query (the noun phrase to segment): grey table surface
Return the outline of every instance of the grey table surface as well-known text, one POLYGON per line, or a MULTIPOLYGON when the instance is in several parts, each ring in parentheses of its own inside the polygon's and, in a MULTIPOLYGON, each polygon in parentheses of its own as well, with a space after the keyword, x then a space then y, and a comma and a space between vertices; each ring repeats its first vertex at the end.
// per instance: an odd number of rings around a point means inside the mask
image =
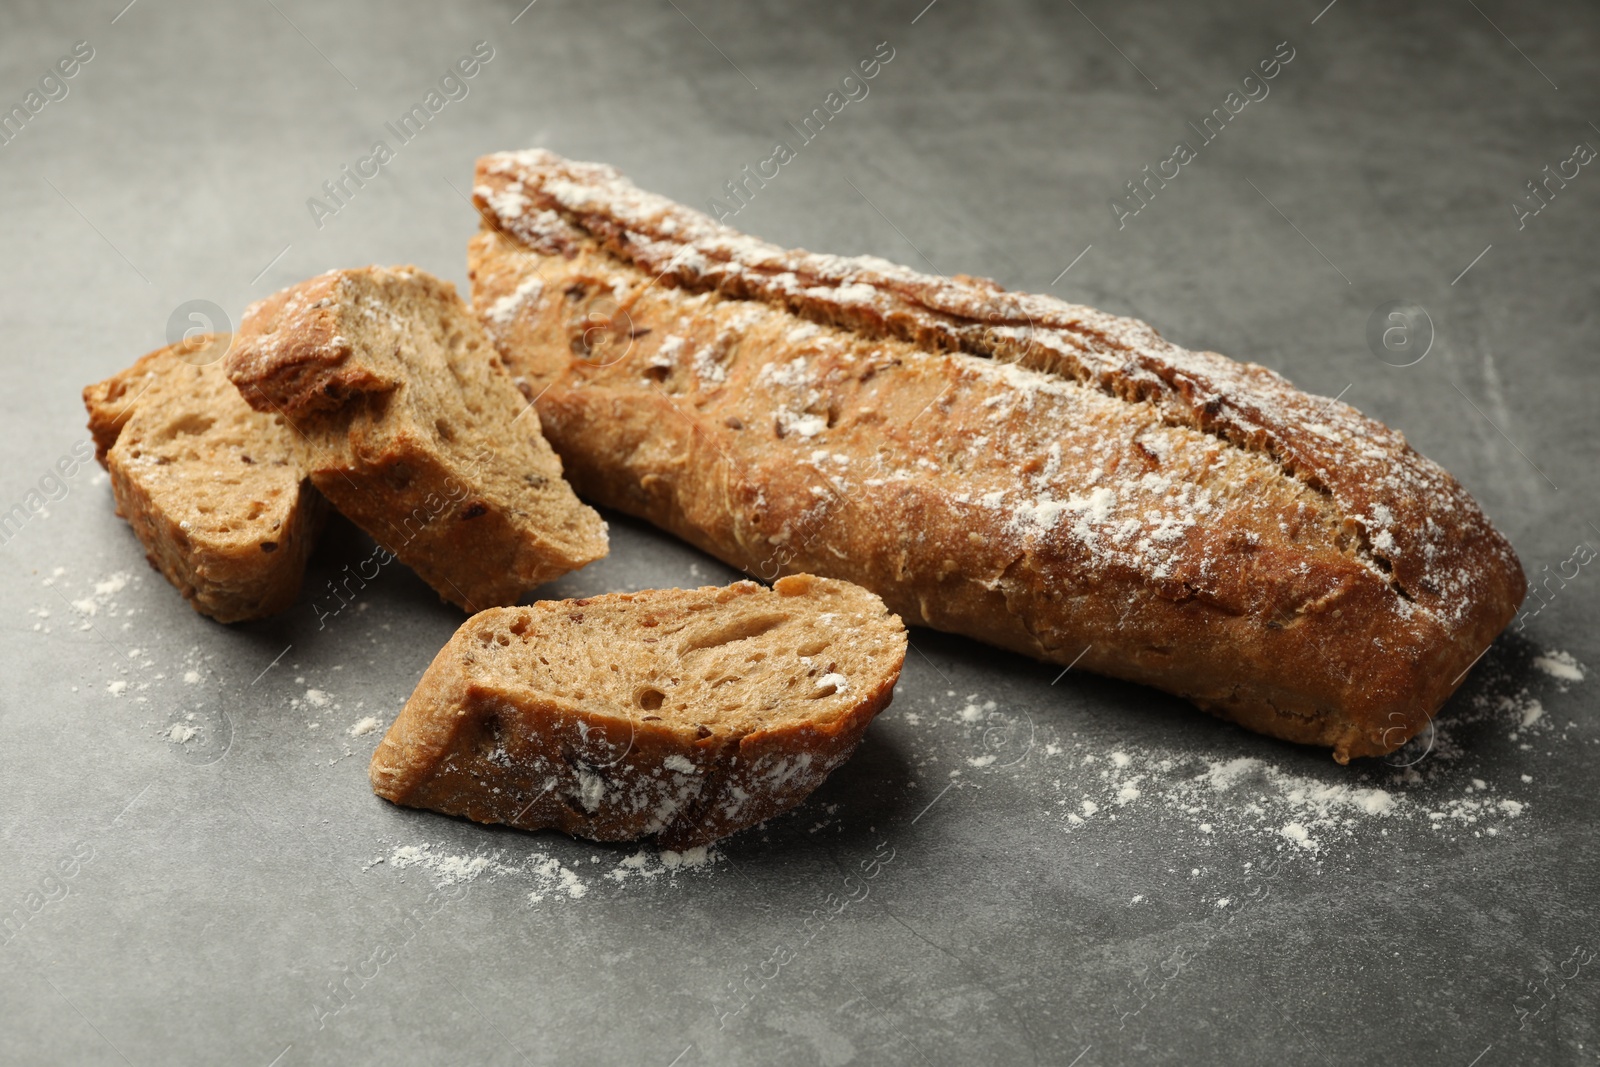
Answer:
MULTIPOLYGON (((1600 11, 1583 4, 1309 2, 745 4, 371 3, 7 2, 0 14, 0 106, 29 112, 0 153, 0 310, 9 377, 0 397, 0 509, 22 508, 0 547, 0 1063, 635 1063, 1234 1063, 1595 1063, 1600 1039, 1600 899, 1595 818, 1596 567, 1597 232, 1600 11), (194 614, 146 564, 97 467, 72 462, 85 437, 78 390, 160 344, 190 313, 233 321, 247 302, 328 267, 412 261, 464 285, 471 166, 478 153, 535 145, 616 164, 643 186, 701 207, 784 141, 795 156, 738 211, 738 227, 781 243, 968 273, 1145 318, 1179 342, 1253 359, 1396 426, 1467 484, 1548 590, 1482 660, 1428 737, 1398 755, 1352 767, 1221 724, 1166 696, 917 630, 897 697, 857 754, 802 808, 698 858, 507 831, 390 806, 370 795, 364 766, 384 727, 460 617, 397 565, 329 619, 311 601, 368 543, 339 526, 317 552, 301 604, 277 620, 224 628, 194 614), (385 140, 394 154, 380 174, 334 201, 321 188, 385 140), (437 89, 439 107, 408 142, 386 128, 437 89), (1194 156, 1132 200, 1126 183, 1157 173, 1181 140, 1194 156), (440 80, 481 41, 492 54, 471 80, 440 80), (874 52, 891 57, 867 83, 843 79, 874 52), (61 81, 44 77, 75 48, 92 56, 61 81), (794 127, 820 107, 828 121, 804 140, 794 127)), ((613 515, 613 555, 538 596, 724 581, 733 572, 661 533, 613 515)))

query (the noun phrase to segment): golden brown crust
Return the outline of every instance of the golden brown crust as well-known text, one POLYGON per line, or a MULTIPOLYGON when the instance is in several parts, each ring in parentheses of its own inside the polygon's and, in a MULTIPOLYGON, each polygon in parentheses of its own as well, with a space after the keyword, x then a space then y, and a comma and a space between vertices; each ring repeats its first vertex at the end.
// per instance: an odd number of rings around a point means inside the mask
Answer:
POLYGON ((535 151, 485 157, 474 193, 489 230, 472 241, 473 301, 514 369, 528 376, 548 435, 581 494, 653 521, 756 575, 800 569, 847 578, 874 590, 906 618, 1054 661, 1156 685, 1256 731, 1333 748, 1337 759, 1392 751, 1423 726, 1513 614, 1524 587, 1516 556, 1457 483, 1386 427, 1337 402, 1307 396, 1267 369, 1173 346, 1143 324, 968 278, 936 279, 883 262, 776 249, 633 187, 612 170, 535 151), (633 339, 617 361, 591 359, 582 339, 596 318, 633 339))
POLYGON ((229 376, 256 410, 281 413, 305 436, 313 452, 312 481, 334 506, 411 567, 445 599, 469 611, 515 602, 529 590, 606 554, 605 524, 572 494, 534 416, 519 417, 527 406, 487 339, 451 284, 411 267, 330 271, 281 292, 249 308, 227 363, 229 376))
POLYGON ((799 575, 781 579, 771 590, 747 581, 723 589, 655 590, 484 611, 467 622, 437 655, 374 755, 369 772, 376 794, 394 802, 527 829, 552 829, 597 840, 631 840, 653 835, 664 849, 699 846, 795 807, 851 754, 872 718, 890 703, 906 650, 903 628, 876 597, 846 583, 799 575), (689 654, 656 654, 701 624, 735 621, 777 608, 788 614, 788 629, 689 654), (707 669, 718 675, 726 665, 705 655, 757 646, 768 669, 762 682, 735 678, 729 689, 694 687, 687 676, 707 669), (809 699, 780 683, 822 674, 828 695, 809 699), (795 648, 837 627, 836 647, 800 660, 795 648), (630 697, 642 686, 666 700, 645 713, 630 697), (713 707, 711 697, 742 686, 729 710, 713 707), (686 702, 674 707, 679 679, 689 686, 686 702), (546 659, 565 685, 538 668, 546 659), (602 614, 621 626, 596 628, 602 614), (798 665, 776 665, 785 656, 798 665))
POLYGON ((340 334, 339 318, 346 309, 347 295, 343 272, 330 271, 276 293, 250 307, 238 341, 228 356, 227 373, 247 402, 259 411, 277 411, 294 420, 314 411, 334 411, 366 395, 386 393, 400 384, 400 376, 383 370, 356 356, 350 340, 340 334), (271 337, 261 336, 270 329, 271 337))
POLYGON ((298 597, 305 564, 325 512, 324 502, 308 482, 305 453, 281 419, 252 411, 224 376, 220 362, 230 340, 224 335, 170 346, 145 355, 128 369, 83 390, 90 430, 109 475, 119 514, 126 518, 145 548, 148 559, 198 611, 224 623, 263 618, 289 608, 298 597))

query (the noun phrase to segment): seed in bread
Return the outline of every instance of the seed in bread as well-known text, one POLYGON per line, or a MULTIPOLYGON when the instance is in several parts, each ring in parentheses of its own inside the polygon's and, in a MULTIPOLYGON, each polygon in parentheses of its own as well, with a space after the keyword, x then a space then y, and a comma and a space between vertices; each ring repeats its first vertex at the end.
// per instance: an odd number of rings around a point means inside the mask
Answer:
POLYGON ((231 339, 226 335, 207 335, 149 353, 125 371, 86 388, 83 394, 98 458, 109 474, 118 513, 126 518, 144 546, 149 562, 178 588, 196 610, 224 623, 261 618, 289 608, 298 596, 305 565, 326 508, 309 481, 306 450, 281 416, 256 412, 245 403, 223 372, 222 359, 231 339))
POLYGON ((1426 724, 1514 613, 1525 587, 1516 555, 1458 483, 1389 428, 1336 401, 1306 395, 1268 369, 1173 345, 1145 324, 964 276, 934 278, 872 257, 847 258, 776 248, 635 187, 611 168, 532 150, 480 159, 473 193, 486 225, 469 250, 475 304, 513 371, 528 377, 546 433, 585 498, 645 518, 759 577, 800 570, 851 580, 876 592, 909 622, 968 635, 1021 653, 1157 686, 1242 725, 1284 739, 1332 747, 1336 760, 1393 751, 1426 724), (597 349, 589 338, 627 338, 597 349))
POLYGON ((305 434, 313 447, 312 480, 334 506, 412 568, 443 597, 468 611, 515 602, 525 591, 606 555, 606 530, 601 518, 573 495, 531 409, 452 285, 410 266, 325 272, 248 308, 228 364, 228 374, 253 408, 282 414, 305 434))
POLYGON ((393 802, 528 829, 552 828, 598 841, 631 840, 655 835, 661 847, 680 850, 709 842, 798 806, 853 751, 873 717, 890 703, 907 647, 903 625, 877 597, 847 582, 795 574, 768 588, 746 580, 724 588, 654 590, 488 610, 469 619, 438 654, 373 756, 370 773, 375 793, 393 802))

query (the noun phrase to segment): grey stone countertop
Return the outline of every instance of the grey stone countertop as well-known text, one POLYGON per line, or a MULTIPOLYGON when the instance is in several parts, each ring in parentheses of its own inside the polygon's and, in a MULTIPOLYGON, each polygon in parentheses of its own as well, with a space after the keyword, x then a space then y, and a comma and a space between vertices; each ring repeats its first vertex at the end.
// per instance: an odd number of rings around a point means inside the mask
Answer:
MULTIPOLYGON (((1600 391, 1598 9, 1574 2, 1020 3, 714 4, 707 0, 372 3, 9 0, 0 14, 2 340, 10 375, 0 397, 0 512, 20 506, 0 546, 0 1062, 8 1064, 1067 1064, 1578 1064, 1600 1059, 1600 860, 1595 827, 1600 528, 1594 399, 1600 391), (388 567, 338 616, 320 620, 311 599, 371 544, 338 524, 315 555, 300 605, 273 621, 224 628, 196 615, 149 566, 84 448, 81 391, 192 322, 227 327, 250 301, 329 267, 413 262, 464 285, 472 161, 483 152, 536 145, 617 165, 644 187, 701 208, 718 197, 741 229, 779 243, 978 275, 1145 319, 1179 342, 1257 361, 1397 427, 1468 486, 1547 591, 1481 661, 1430 733, 1400 754, 1351 766, 1220 723, 1165 695, 917 630, 896 699, 852 759, 799 810, 688 858, 477 825, 376 800, 364 773, 374 744, 460 616, 401 566, 388 567), (724 185, 773 156, 778 141, 793 155, 740 205, 724 185), (383 141, 388 157, 365 184, 325 190, 383 141), (869 82, 843 79, 874 54, 887 57, 869 82), (444 80, 477 47, 473 77, 444 80)), ((730 580, 731 570, 644 524, 612 515, 612 556, 537 593, 549 597, 730 580)))

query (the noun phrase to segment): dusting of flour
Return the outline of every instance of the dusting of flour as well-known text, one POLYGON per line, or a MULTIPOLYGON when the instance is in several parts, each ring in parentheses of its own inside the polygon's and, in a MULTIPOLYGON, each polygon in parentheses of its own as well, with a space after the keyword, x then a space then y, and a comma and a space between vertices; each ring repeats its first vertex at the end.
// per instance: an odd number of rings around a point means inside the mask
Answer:
POLYGON ((1255 756, 1215 757, 1172 746, 1126 742, 1114 746, 1061 736, 1052 726, 976 694, 932 696, 928 706, 897 711, 909 725, 965 739, 965 749, 933 751, 916 760, 918 775, 931 775, 951 786, 977 786, 996 773, 1046 775, 1059 825, 1069 835, 1119 821, 1156 819, 1186 827, 1202 842, 1254 842, 1315 858, 1342 844, 1382 838, 1402 826, 1448 839, 1498 837, 1535 808, 1528 795, 1534 777, 1502 759, 1491 766, 1481 760, 1482 744, 1460 738, 1499 733, 1523 753, 1566 738, 1566 728, 1556 723, 1544 701, 1586 678, 1586 668, 1567 652, 1536 649, 1529 661, 1534 670, 1514 669, 1492 657, 1480 667, 1473 691, 1399 751, 1343 769, 1255 756))
MULTIPOLYGON (((498 849, 488 853, 453 853, 443 846, 425 843, 396 846, 386 855, 364 866, 363 871, 382 862, 398 870, 416 868, 425 871, 439 887, 471 882, 483 876, 493 879, 515 879, 528 885, 526 896, 529 906, 537 906, 551 900, 580 900, 587 896, 595 882, 580 872, 584 865, 582 858, 569 864, 543 850, 535 850, 520 857, 509 856, 508 850, 498 849)), ((710 869, 722 856, 713 848, 703 846, 679 852, 645 848, 617 860, 610 871, 598 876, 618 885, 668 876, 670 882, 677 873, 710 869)), ((596 866, 604 861, 598 854, 590 856, 589 863, 596 866)))

